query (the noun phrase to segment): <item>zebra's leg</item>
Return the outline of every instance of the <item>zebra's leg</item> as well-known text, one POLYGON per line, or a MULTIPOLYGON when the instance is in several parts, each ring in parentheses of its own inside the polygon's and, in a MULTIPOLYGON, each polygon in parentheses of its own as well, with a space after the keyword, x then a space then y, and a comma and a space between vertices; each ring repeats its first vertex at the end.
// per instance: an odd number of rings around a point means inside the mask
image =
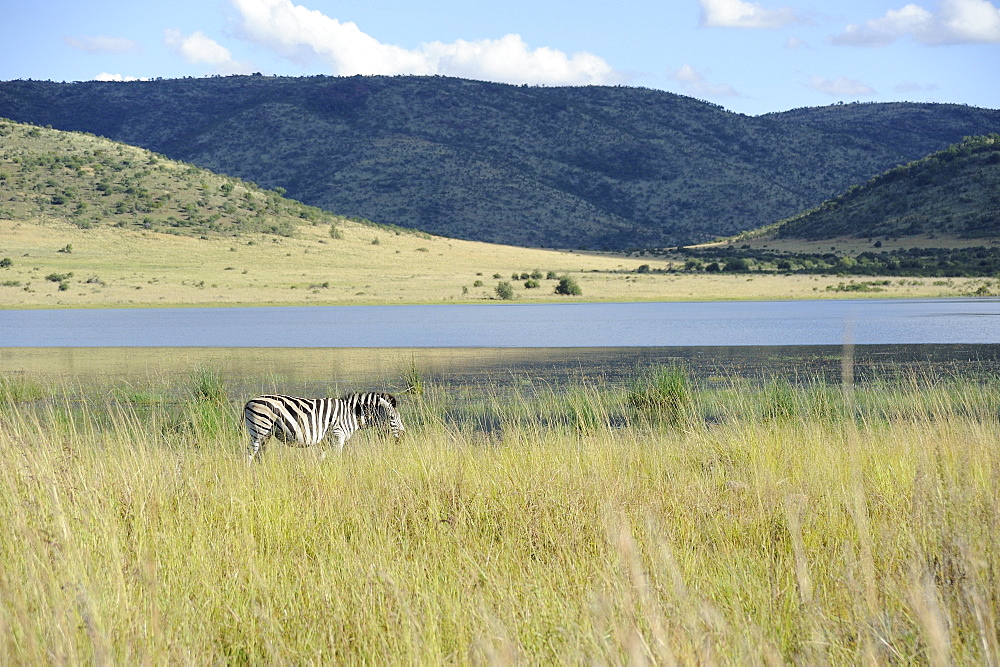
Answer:
POLYGON ((265 442, 266 438, 258 438, 253 439, 249 447, 249 456, 248 463, 252 464, 255 462, 259 462, 265 449, 265 442))

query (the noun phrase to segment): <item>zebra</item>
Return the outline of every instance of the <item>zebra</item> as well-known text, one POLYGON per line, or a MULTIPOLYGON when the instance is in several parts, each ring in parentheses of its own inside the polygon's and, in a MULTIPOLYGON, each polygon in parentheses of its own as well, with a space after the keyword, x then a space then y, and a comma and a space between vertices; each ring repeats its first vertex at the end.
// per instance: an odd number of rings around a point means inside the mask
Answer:
POLYGON ((244 407, 244 421, 250 437, 249 462, 259 460, 263 454, 265 442, 272 436, 290 445, 305 447, 318 444, 331 434, 335 437, 337 453, 342 452, 345 442, 359 429, 374 426, 389 430, 397 440, 405 431, 394 396, 384 392, 351 393, 340 398, 307 399, 283 395, 265 395, 249 400, 244 407))

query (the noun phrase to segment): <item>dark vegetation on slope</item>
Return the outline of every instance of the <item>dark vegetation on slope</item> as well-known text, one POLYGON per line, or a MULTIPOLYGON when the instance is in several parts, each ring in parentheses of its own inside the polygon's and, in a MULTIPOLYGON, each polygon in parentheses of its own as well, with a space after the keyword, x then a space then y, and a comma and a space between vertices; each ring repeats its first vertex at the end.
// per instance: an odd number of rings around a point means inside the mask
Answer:
POLYGON ((719 106, 660 91, 620 87, 525 87, 438 77, 333 77, 279 78, 254 76, 132 82, 59 83, 28 81, 0 82, 0 116, 102 135, 272 188, 283 188, 294 198, 331 211, 460 238, 550 247, 637 248, 692 243, 759 227, 807 209, 894 166, 920 158, 966 136, 1000 131, 1000 111, 941 104, 852 104, 749 117, 725 111, 719 106))
POLYGON ((793 238, 813 240, 840 237, 902 237, 928 234, 964 238, 1000 238, 1000 133, 985 136, 972 137, 921 159, 888 171, 803 214, 774 226, 767 234, 780 238, 793 238))

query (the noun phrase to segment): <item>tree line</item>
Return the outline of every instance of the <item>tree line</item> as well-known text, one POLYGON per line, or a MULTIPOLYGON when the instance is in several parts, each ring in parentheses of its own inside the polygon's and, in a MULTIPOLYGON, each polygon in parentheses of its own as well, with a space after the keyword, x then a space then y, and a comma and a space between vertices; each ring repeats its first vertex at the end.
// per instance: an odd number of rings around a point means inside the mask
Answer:
POLYGON ((965 248, 917 248, 862 252, 852 256, 834 253, 813 253, 744 248, 681 248, 676 251, 685 262, 674 270, 697 273, 702 272, 808 274, 824 274, 866 276, 965 277, 1000 277, 1000 247, 978 246, 965 248))

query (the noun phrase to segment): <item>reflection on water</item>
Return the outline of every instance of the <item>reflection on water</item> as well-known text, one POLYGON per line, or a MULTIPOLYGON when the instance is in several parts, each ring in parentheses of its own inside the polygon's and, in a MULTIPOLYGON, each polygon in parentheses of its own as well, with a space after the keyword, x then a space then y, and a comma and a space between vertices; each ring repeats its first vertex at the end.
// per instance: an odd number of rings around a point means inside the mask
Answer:
POLYGON ((211 368, 248 393, 274 390, 316 395, 330 395, 366 388, 380 388, 398 392, 406 389, 405 376, 414 370, 426 381, 446 386, 543 387, 558 388, 570 383, 620 387, 647 368, 662 365, 682 365, 697 384, 708 385, 737 378, 752 379, 786 378, 793 382, 815 380, 839 383, 843 375, 845 351, 852 363, 854 380, 859 383, 899 376, 940 377, 957 374, 982 378, 1000 378, 1000 345, 903 345, 823 346, 584 348, 385 348, 0 348, 0 374, 73 382, 140 382, 183 378, 202 368, 211 368))

